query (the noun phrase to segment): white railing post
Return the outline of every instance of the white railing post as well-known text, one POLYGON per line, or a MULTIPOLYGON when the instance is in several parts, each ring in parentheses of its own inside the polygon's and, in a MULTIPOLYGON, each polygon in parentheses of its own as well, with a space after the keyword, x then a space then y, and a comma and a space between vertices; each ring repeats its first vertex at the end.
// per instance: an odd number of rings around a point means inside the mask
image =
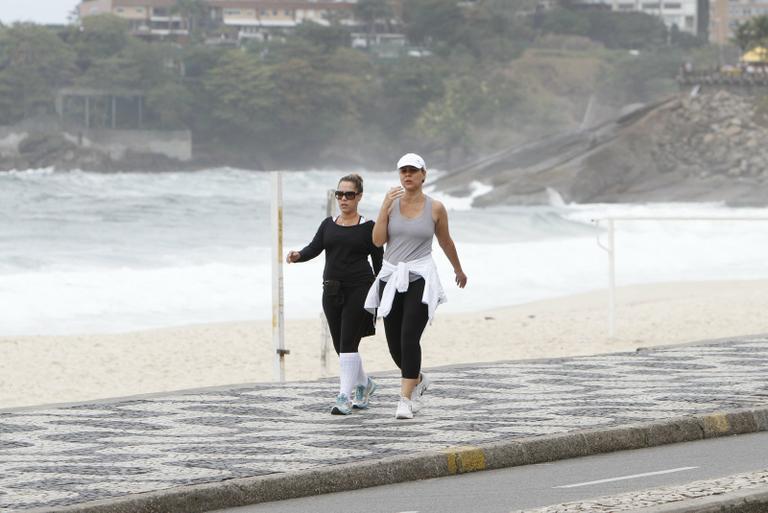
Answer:
POLYGON ((608 253, 609 292, 608 303, 608 334, 610 338, 614 338, 616 334, 616 301, 615 236, 615 221, 622 221, 736 221, 768 221, 768 217, 729 217, 707 216, 698 217, 678 216, 660 216, 656 217, 648 216, 621 216, 617 217, 596 218, 591 220, 597 224, 599 229, 601 221, 607 221, 608 225, 608 242, 606 247, 601 243, 599 231, 597 237, 597 245, 608 253))
POLYGON ((608 245, 607 249, 609 261, 609 308, 608 331, 609 338, 614 338, 616 331, 615 321, 616 307, 616 291, 615 268, 615 230, 614 219, 608 220, 608 245))
MULTIPOLYGON (((327 376, 329 373, 329 360, 331 352, 331 337, 328 324, 324 314, 321 314, 321 344, 320 349, 321 371, 323 376, 327 376)), ((326 212, 326 216, 330 217, 334 217, 336 203, 333 189, 329 189, 327 193, 326 212)))
POLYGON ((273 240, 272 245, 272 323, 273 339, 275 350, 275 379, 279 382, 285 382, 285 356, 290 352, 285 348, 284 331, 284 294, 283 271, 283 213, 282 176, 280 172, 271 172, 272 202, 271 215, 273 240))

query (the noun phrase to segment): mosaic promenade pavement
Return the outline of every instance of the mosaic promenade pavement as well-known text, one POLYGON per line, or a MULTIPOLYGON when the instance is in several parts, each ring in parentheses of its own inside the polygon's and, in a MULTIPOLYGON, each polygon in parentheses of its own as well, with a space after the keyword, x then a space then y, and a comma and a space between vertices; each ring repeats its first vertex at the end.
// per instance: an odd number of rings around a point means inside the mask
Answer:
POLYGON ((768 404, 768 337, 760 336, 656 350, 554 360, 484 364, 434 370, 426 407, 412 422, 393 419, 399 385, 397 377, 383 377, 370 409, 345 418, 328 414, 336 391, 335 381, 251 385, 58 407, 0 412, 0 512, 73 504, 184 485, 287 472, 450 447, 672 418, 684 415, 768 404))

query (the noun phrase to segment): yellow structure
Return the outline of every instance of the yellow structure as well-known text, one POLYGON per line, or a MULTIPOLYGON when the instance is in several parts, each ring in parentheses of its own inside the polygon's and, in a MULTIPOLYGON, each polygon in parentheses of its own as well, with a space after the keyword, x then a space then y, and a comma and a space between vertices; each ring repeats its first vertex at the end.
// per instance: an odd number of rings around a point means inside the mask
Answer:
POLYGON ((761 64, 768 65, 768 50, 764 47, 757 47, 743 54, 740 61, 749 64, 761 64))

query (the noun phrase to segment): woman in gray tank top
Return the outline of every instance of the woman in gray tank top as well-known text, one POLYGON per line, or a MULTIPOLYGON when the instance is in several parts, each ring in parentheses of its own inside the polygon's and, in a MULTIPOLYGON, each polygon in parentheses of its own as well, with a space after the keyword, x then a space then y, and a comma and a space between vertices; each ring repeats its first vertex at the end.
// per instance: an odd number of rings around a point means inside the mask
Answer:
POLYGON ((401 371, 401 395, 395 415, 397 419, 409 419, 422 406, 422 397, 431 381, 421 370, 421 354, 420 339, 427 324, 433 317, 436 308, 445 298, 432 256, 432 240, 436 237, 442 250, 453 266, 456 284, 462 289, 468 280, 462 269, 455 245, 449 233, 447 211, 442 203, 427 196, 422 190, 427 175, 424 159, 410 152, 399 159, 398 168, 401 186, 390 189, 384 200, 372 234, 374 245, 381 247, 386 243, 383 266, 366 299, 366 309, 378 308, 383 320, 390 354, 401 371))

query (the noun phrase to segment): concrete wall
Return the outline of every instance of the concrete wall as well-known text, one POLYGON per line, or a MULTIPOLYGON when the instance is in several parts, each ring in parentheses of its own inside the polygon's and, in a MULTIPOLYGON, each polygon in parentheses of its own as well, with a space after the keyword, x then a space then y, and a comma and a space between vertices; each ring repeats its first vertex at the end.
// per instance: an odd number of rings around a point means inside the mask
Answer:
POLYGON ((186 162, 192 159, 192 146, 191 133, 187 131, 160 131, 138 130, 84 130, 76 132, 71 130, 63 133, 66 138, 76 144, 108 153, 113 160, 121 160, 128 151, 138 153, 155 154, 186 162))
POLYGON ((23 123, 15 126, 0 126, 0 156, 5 157, 17 156, 19 144, 32 133, 42 133, 52 135, 61 135, 73 143, 83 147, 96 150, 108 154, 112 160, 121 160, 129 150, 135 153, 159 155, 185 162, 192 159, 192 140, 190 131, 112 130, 84 130, 62 129, 54 124, 40 124, 33 126, 29 123, 23 123))

